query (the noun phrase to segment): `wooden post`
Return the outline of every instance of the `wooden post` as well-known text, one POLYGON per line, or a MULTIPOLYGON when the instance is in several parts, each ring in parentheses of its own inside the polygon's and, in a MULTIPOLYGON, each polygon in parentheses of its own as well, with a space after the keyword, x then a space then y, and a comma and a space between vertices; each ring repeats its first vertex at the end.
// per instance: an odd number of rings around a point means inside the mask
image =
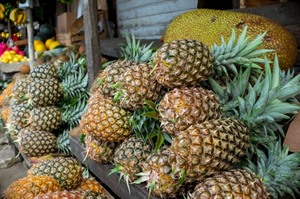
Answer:
MULTIPOLYGON (((28 21, 27 28, 28 46, 28 50, 30 62, 29 61, 30 69, 32 70, 34 66, 35 57, 34 48, 34 31, 33 26, 32 9, 30 7, 26 7, 26 13, 28 21)), ((31 0, 30 0, 28 1, 33 1, 31 0)))
POLYGON ((97 1, 91 0, 84 0, 83 3, 83 14, 84 26, 85 44, 87 60, 88 71, 89 75, 89 88, 90 88, 95 78, 101 67, 101 59, 102 57, 101 52, 100 43, 98 35, 97 14, 97 1))

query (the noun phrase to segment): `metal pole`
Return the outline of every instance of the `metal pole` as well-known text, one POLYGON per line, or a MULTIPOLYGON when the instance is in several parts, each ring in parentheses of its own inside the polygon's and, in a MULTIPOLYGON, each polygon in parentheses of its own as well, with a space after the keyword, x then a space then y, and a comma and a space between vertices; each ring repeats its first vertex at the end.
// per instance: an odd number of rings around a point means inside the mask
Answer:
MULTIPOLYGON (((28 50, 29 56, 30 62, 29 60, 30 69, 32 70, 34 66, 35 57, 34 48, 34 31, 33 26, 32 9, 30 7, 26 7, 26 13, 28 21, 27 28, 28 46, 28 50)), ((33 0, 28 0, 31 1, 33 0)))

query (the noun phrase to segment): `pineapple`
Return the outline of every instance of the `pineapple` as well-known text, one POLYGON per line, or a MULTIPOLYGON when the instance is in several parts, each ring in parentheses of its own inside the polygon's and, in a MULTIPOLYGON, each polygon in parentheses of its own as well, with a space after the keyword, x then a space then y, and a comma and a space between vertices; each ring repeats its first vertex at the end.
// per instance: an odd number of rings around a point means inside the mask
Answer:
POLYGON ((56 145, 57 139, 55 135, 53 133, 41 131, 30 131, 29 129, 23 128, 19 133, 20 139, 19 137, 20 152, 25 155, 29 157, 36 156, 41 156, 56 152, 56 145))
MULTIPOLYGON (((289 73, 280 70, 277 58, 275 59, 272 71, 267 60, 265 60, 265 73, 257 77, 253 76, 254 81, 250 81, 251 68, 249 66, 245 71, 241 71, 233 80, 227 81, 226 88, 211 79, 210 80, 213 89, 222 107, 223 117, 214 119, 210 119, 200 123, 191 124, 188 129, 180 131, 173 139, 169 150, 174 154, 175 160, 172 164, 173 176, 180 176, 182 183, 191 183, 203 180, 210 175, 226 170, 235 165, 246 155, 252 156, 256 155, 254 150, 260 143, 264 145, 277 139, 282 129, 280 122, 287 120, 294 114, 300 110, 299 104, 295 102, 295 97, 300 91, 296 88, 300 87, 300 75, 292 78, 289 73)), ((168 195, 168 190, 153 186, 155 191, 161 192, 161 195, 168 195)), ((142 176, 147 180, 148 184, 151 183, 151 168, 149 173, 142 176)))
POLYGON ((83 191, 89 191, 97 194, 102 196, 104 198, 108 198, 107 195, 106 191, 105 190, 102 185, 93 178, 84 178, 81 183, 76 189, 76 190, 83 191))
POLYGON ((175 40, 169 43, 165 43, 157 50, 153 60, 155 65, 156 79, 159 83, 168 88, 176 88, 186 86, 196 86, 201 81, 207 80, 210 76, 214 75, 223 77, 222 72, 228 75, 227 69, 231 69, 233 73, 236 73, 235 66, 241 65, 246 66, 252 65, 250 66, 259 70, 261 68, 258 64, 263 63, 263 59, 258 56, 271 51, 269 50, 258 50, 257 47, 262 43, 265 33, 260 35, 249 43, 249 38, 245 38, 247 29, 246 27, 236 43, 235 38, 235 34, 234 30, 228 44, 225 43, 224 38, 221 46, 213 46, 211 51, 206 45, 199 41, 186 39, 180 40, 175 40))
POLYGON ((176 88, 166 93, 163 97, 159 104, 158 109, 160 115, 160 119, 162 127, 171 135, 177 135, 180 131, 185 130, 191 125, 196 123, 200 123, 206 120, 215 119, 221 117, 221 107, 214 93, 209 90, 199 87, 194 87, 190 88, 184 87, 182 88, 176 88))
POLYGON ((29 176, 19 179, 10 185, 7 189, 5 193, 5 198, 8 199, 17 199, 22 198, 26 199, 33 198, 39 195, 51 192, 59 191, 62 189, 61 188, 59 184, 54 178, 48 176, 44 176, 42 175, 40 176, 29 176))
POLYGON ((124 177, 126 183, 127 183, 129 189, 129 182, 132 182, 137 179, 137 174, 141 172, 141 165, 144 160, 150 155, 151 149, 151 145, 147 144, 143 138, 138 138, 134 136, 123 141, 121 145, 115 150, 113 161, 114 159, 115 168, 111 170, 110 174, 115 173, 120 173, 121 176, 124 177))
POLYGON ((16 124, 21 127, 25 127, 29 125, 29 121, 30 113, 32 109, 32 106, 28 105, 28 103, 27 102, 23 102, 20 104, 12 104, 10 107, 10 116, 15 123, 16 124))
POLYGON ((86 135, 85 140, 85 145, 86 155, 91 159, 96 162, 101 163, 109 163, 113 158, 113 154, 117 145, 117 144, 113 142, 99 141, 95 139, 90 135, 86 135))
POLYGON ((119 80, 120 76, 124 73, 125 69, 131 66, 136 64, 136 62, 128 60, 118 60, 108 65, 107 66, 104 70, 99 73, 92 85, 91 89, 93 92, 99 89, 101 90, 103 94, 108 96, 113 97, 116 92, 116 88, 115 90, 114 88, 116 84, 119 80))
POLYGON ((124 74, 122 74, 117 83, 120 87, 116 89, 120 91, 115 95, 117 99, 119 96, 119 103, 121 107, 131 110, 136 110, 142 108, 145 104, 145 100, 156 101, 159 99, 161 93, 162 87, 155 79, 154 74, 151 73, 152 69, 151 64, 144 63, 140 63, 125 69, 124 74))
POLYGON ((142 170, 143 172, 139 173, 140 178, 133 182, 137 184, 147 180, 147 187, 149 190, 149 196, 152 192, 156 196, 163 198, 167 198, 165 197, 171 198, 176 197, 178 190, 181 188, 182 184, 180 177, 173 169, 173 165, 175 161, 175 154, 167 147, 163 147, 155 153, 150 154, 146 160, 141 164, 142 170))
POLYGON ((59 79, 56 67, 51 63, 44 63, 46 64, 41 64, 37 66, 30 72, 29 77, 32 79, 40 78, 41 79, 52 79, 50 78, 59 79))
POLYGON ((31 112, 30 115, 29 122, 30 126, 28 127, 32 130, 37 131, 45 131, 49 132, 56 129, 61 125, 62 121, 61 117, 61 113, 60 109, 57 108, 52 106, 48 106, 46 107, 34 107, 31 112))
POLYGON ((185 171, 185 181, 188 182, 201 181, 206 177, 218 171, 227 169, 239 161, 245 154, 249 146, 249 131, 246 125, 240 121, 233 118, 220 118, 210 120, 197 124, 193 124, 185 130, 179 132, 179 133, 173 140, 170 149, 176 156, 176 163, 173 168, 185 171))
POLYGON ((128 111, 123 109, 114 103, 113 104, 113 99, 96 92, 96 94, 92 95, 91 99, 89 100, 87 109, 82 116, 80 123, 81 130, 83 134, 90 135, 97 140, 101 141, 114 142, 118 142, 122 141, 126 138, 131 134, 131 129, 129 123, 129 119, 132 114, 128 111))
POLYGON ((62 92, 59 81, 56 79, 51 78, 47 79, 36 79, 29 84, 28 88, 28 97, 30 101, 33 106, 47 106, 52 105, 58 102, 59 101, 61 96, 62 96, 62 92))
POLYGON ((53 133, 44 131, 31 131, 31 130, 27 128, 23 128, 19 133, 19 137, 17 141, 19 143, 20 147, 20 152, 25 155, 29 157, 33 157, 42 156, 57 152, 69 154, 71 153, 69 142, 69 135, 67 131, 65 131, 58 136, 55 136, 53 133))
POLYGON ((28 175, 39 176, 44 175, 52 177, 57 180, 60 185, 62 189, 66 189, 68 190, 75 189, 80 185, 82 178, 83 167, 80 166, 75 158, 71 157, 59 157, 55 158, 51 158, 53 159, 43 161, 31 167, 28 171, 28 175))
MULTIPOLYGON (((126 37, 126 44, 120 45, 120 52, 123 57, 115 61, 107 66, 104 70, 100 72, 98 76, 94 82, 92 88, 93 91, 100 89, 104 95, 107 95, 111 97, 115 97, 119 100, 119 95, 125 94, 128 98, 138 100, 138 104, 143 103, 143 99, 144 95, 148 97, 157 97, 158 94, 155 92, 159 91, 161 86, 156 83, 154 79, 153 75, 150 75, 150 66, 144 62, 149 62, 153 54, 153 53, 151 48, 152 44, 140 46, 140 41, 136 41, 133 33, 131 40, 127 34, 126 37), (141 89, 140 93, 135 93, 135 96, 131 97, 129 92, 133 90, 131 86, 136 87, 134 92, 137 92, 137 88, 141 89), (135 67, 133 69, 128 71, 124 80, 124 73, 133 66, 135 67), (141 68, 137 67, 141 64, 141 68), (126 81, 126 85, 122 84, 126 81), (148 88, 144 89, 146 85, 148 88), (134 75, 135 79, 131 76, 134 75), (150 79, 146 78, 149 77, 150 79)), ((132 101, 125 104, 129 107, 132 101)))
POLYGON ((106 197, 102 197, 101 195, 98 195, 92 192, 86 191, 70 190, 72 191, 62 190, 64 191, 59 191, 45 194, 41 195, 38 196, 33 199, 106 199, 106 197))
POLYGON ((27 99, 28 87, 31 81, 32 80, 28 77, 30 76, 26 76, 26 77, 19 80, 14 84, 12 91, 12 97, 16 99, 19 102, 21 102, 27 99))
POLYGON ((201 182, 196 186, 191 196, 192 199, 202 198, 203 199, 215 197, 224 198, 258 198, 267 199, 272 198, 276 199, 281 198, 287 194, 289 194, 295 198, 294 192, 299 194, 299 179, 300 153, 289 154, 288 147, 282 147, 281 141, 276 141, 268 144, 266 149, 264 148, 257 148, 256 152, 257 156, 256 164, 249 159, 247 164, 242 168, 231 169, 223 172, 217 173, 201 182))

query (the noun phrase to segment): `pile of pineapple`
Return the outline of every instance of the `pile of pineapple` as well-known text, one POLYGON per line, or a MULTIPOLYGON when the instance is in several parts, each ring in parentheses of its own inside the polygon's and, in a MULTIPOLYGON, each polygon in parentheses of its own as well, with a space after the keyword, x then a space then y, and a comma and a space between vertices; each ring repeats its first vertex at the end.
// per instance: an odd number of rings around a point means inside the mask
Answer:
POLYGON ((247 35, 247 27, 240 36, 236 36, 233 29, 231 39, 226 43, 223 38, 220 46, 215 45, 210 48, 200 41, 183 39, 165 43, 156 51, 149 46, 141 46, 140 42, 127 37, 127 44, 120 47, 123 57, 109 64, 100 72, 93 85, 87 108, 80 121, 80 126, 84 140, 87 156, 100 164, 112 163, 114 167, 110 173, 119 173, 127 184, 130 192, 130 185, 145 182, 150 194, 163 198, 197 198, 201 199, 216 198, 279 198, 286 194, 293 195, 299 192, 299 177, 300 153, 289 154, 287 147, 281 146, 285 135, 284 126, 300 109, 300 105, 296 97, 300 92, 300 76, 294 76, 293 71, 281 71, 277 57, 270 61, 265 57, 273 49, 258 49, 266 33, 259 35, 252 41, 247 35))
MULTIPOLYGON (((162 198, 191 198, 195 199, 218 198, 279 198, 287 194, 295 197, 300 185, 299 180, 300 153, 290 153, 282 143, 285 135, 284 126, 300 109, 300 105, 296 97, 300 92, 300 76, 294 76, 293 70, 285 71, 281 70, 276 56, 272 61, 264 57, 273 49, 257 49, 264 39, 265 33, 252 40, 247 36, 247 27, 240 36, 236 36, 234 30, 230 40, 226 43, 223 38, 220 46, 215 45, 210 48, 200 41, 183 39, 165 43, 157 51, 135 39, 126 37, 127 44, 121 46, 122 58, 108 63, 95 80, 91 88, 89 99, 86 90, 86 70, 74 57, 63 64, 48 64, 36 67, 23 81, 16 82, 13 91, 15 96, 11 102, 11 110, 13 117, 9 118, 15 129, 22 129, 18 135, 22 153, 40 155, 54 147, 61 148, 61 139, 54 140, 55 134, 51 133, 66 126, 72 128, 79 124, 87 157, 100 164, 113 164, 114 167, 109 174, 118 173, 127 184, 129 192, 132 184, 146 183, 149 193, 162 198)), ((82 192, 74 191, 82 182, 82 168, 73 157, 60 157, 43 161, 33 166, 29 171, 27 177, 12 184, 6 192, 6 198, 16 198, 30 194, 27 198, 106 198, 100 194, 91 196, 95 191, 82 192)))
POLYGON ((84 175, 84 169, 71 154, 69 142, 69 131, 79 124, 80 118, 86 107, 89 94, 87 91, 88 81, 88 75, 86 65, 86 56, 71 48, 65 50, 61 58, 40 64, 38 61, 30 74, 23 74, 15 80, 8 98, 9 109, 8 118, 6 122, 8 137, 19 145, 20 153, 39 160, 38 163, 34 164, 30 169, 27 176, 12 183, 7 189, 4 197, 8 199, 15 198, 60 198, 64 197, 83 198, 90 197, 105 198, 109 197, 103 187, 95 180, 88 176, 84 175))

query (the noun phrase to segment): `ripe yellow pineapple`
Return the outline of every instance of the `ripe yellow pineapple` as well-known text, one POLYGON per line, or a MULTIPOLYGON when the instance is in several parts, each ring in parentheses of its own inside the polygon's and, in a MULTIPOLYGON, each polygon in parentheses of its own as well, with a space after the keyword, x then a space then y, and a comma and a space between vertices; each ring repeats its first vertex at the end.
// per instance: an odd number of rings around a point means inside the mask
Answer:
POLYGON ((53 178, 48 176, 41 175, 39 176, 28 176, 20 179, 12 183, 7 189, 5 193, 5 198, 8 199, 33 198, 36 196, 47 193, 52 192, 58 191, 62 190, 58 182, 53 178))
POLYGON ((132 114, 128 111, 120 107, 114 103, 112 98, 105 96, 98 91, 92 95, 90 100, 89 100, 87 109, 83 115, 80 121, 80 125, 82 133, 84 134, 93 136, 96 139, 100 141, 114 142, 118 142, 122 141, 126 138, 131 134, 131 128, 129 124, 129 119, 132 114))
POLYGON ((117 145, 117 144, 113 142, 101 141, 95 139, 90 135, 86 135, 85 140, 85 145, 86 155, 91 159, 99 163, 109 163, 113 158, 113 154, 117 145))
POLYGON ((214 93, 209 90, 199 87, 193 87, 191 88, 185 87, 181 88, 176 88, 168 92, 164 95, 162 99, 159 103, 158 108, 161 124, 164 129, 171 135, 177 135, 181 131, 187 129, 191 125, 196 123, 200 123, 206 120, 219 118, 222 114, 221 111, 221 107, 214 93))
POLYGON ((222 76, 226 75, 230 72, 236 73, 236 66, 250 66, 254 68, 261 69, 258 65, 259 63, 263 63, 263 59, 258 57, 270 51, 257 49, 262 42, 262 40, 265 34, 260 35, 252 41, 245 37, 247 29, 246 27, 236 43, 235 38, 235 32, 233 31, 231 38, 227 45, 224 41, 220 46, 214 45, 211 50, 203 43, 196 40, 186 39, 176 40, 165 43, 157 50, 153 60, 155 65, 156 79, 159 83, 168 88, 173 88, 185 86, 193 86, 198 85, 200 81, 206 80, 211 76, 222 76))
POLYGON ((76 190, 83 191, 90 191, 102 196, 103 196, 104 199, 107 194, 106 191, 100 183, 98 182, 93 178, 84 178, 81 183, 76 189, 76 190))
POLYGON ((64 191, 59 191, 45 194, 41 195, 38 196, 33 199, 89 199, 93 198, 98 199, 105 199, 107 198, 98 195, 92 192, 86 191, 72 190, 68 191, 66 190, 62 190, 64 191))

